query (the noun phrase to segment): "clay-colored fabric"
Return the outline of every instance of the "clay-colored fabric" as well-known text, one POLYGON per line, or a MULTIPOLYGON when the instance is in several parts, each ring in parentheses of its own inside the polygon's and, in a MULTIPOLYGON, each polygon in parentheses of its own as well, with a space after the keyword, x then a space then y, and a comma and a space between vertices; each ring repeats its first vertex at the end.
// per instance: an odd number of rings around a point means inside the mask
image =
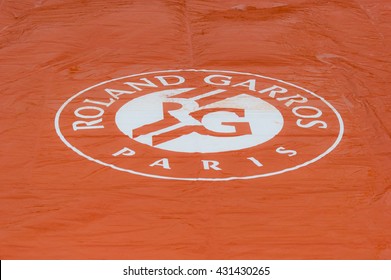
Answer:
MULTIPOLYGON (((193 0, 84 0, 1 0, 0 5, 0 92, 1 100, 0 137, 1 141, 0 210, 0 259, 391 259, 391 162, 390 158, 391 104, 391 2, 386 0, 341 0, 327 1, 293 0, 281 1, 229 0, 225 1, 193 0), (66 146, 55 130, 56 113, 66 101, 80 91, 108 80, 141 73, 180 69, 204 69, 251 73, 281 80, 302 87, 326 99, 340 113, 344 126, 343 138, 330 153, 310 165, 284 173, 265 177, 224 181, 187 181, 153 178, 120 171, 87 159, 66 146)), ((75 140, 87 146, 105 149, 98 138, 86 137, 75 140)), ((304 149, 311 142, 310 137, 297 134, 297 145, 304 149)), ((226 164, 234 167, 243 155, 239 151, 226 164)), ((174 153, 169 162, 185 161, 186 157, 174 153)), ((227 172, 246 173, 241 164, 227 172)), ((156 161, 145 154, 144 160, 149 165, 156 161)), ((180 177, 181 171, 173 167, 169 172, 180 177)), ((105 143, 118 140, 107 133, 105 143)), ((273 164, 280 164, 277 157, 269 159, 273 164)), ((193 162, 183 169, 195 167, 193 162)))

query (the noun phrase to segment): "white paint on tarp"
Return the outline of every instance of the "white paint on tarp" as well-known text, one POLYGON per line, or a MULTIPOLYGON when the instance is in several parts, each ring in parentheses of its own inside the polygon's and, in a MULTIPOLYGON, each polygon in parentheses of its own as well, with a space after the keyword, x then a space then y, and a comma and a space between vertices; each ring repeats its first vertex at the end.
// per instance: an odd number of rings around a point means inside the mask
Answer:
MULTIPOLYGON (((296 85, 281 80, 255 74, 220 70, 206 70, 187 69, 183 70, 168 70, 137 74, 114 79, 103 82, 88 88, 74 95, 63 104, 58 111, 55 118, 55 129, 61 140, 70 148, 78 154, 86 158, 91 161, 110 167, 117 170, 154 178, 182 180, 195 181, 225 181, 237 179, 251 179, 271 176, 295 170, 313 163, 317 161, 334 150, 341 140, 344 132, 344 126, 342 118, 336 109, 327 101, 322 97, 308 90, 296 85), (143 75, 156 74, 175 74, 179 72, 200 72, 209 73, 218 72, 224 74, 225 77, 219 77, 226 79, 223 84, 229 84, 231 79, 228 75, 232 74, 256 77, 273 81, 294 87, 305 92, 324 103, 328 107, 332 110, 338 120, 339 130, 337 137, 330 147, 320 154, 312 159, 298 165, 273 172, 266 173, 247 176, 232 176, 224 178, 183 178, 175 176, 164 176, 135 171, 127 169, 111 164, 102 161, 85 154, 67 141, 62 132, 59 124, 61 114, 66 106, 76 98, 94 88, 116 81, 124 79, 138 77, 143 75)), ((258 94, 267 94, 273 98, 280 98, 288 91, 284 88, 279 86, 273 86, 267 89, 260 90, 258 94)), ((145 83, 132 83, 129 85, 137 90, 141 90, 141 87, 158 87, 153 82, 144 78, 145 83)), ((115 98, 123 94, 133 94, 133 92, 128 92, 120 90, 117 95, 112 89, 109 93, 115 98)), ((305 128, 312 128, 314 125, 300 123, 301 119, 296 121, 298 127, 305 128)), ((311 122, 327 127, 327 124, 321 120, 316 120, 311 122)), ((247 84, 250 90, 252 86, 251 82, 247 84)), ((311 120, 308 114, 306 120, 311 120)), ((300 108, 295 110, 296 114, 300 108)), ((318 113, 311 116, 320 115, 318 113)), ((322 128, 320 125, 318 128, 322 128)))

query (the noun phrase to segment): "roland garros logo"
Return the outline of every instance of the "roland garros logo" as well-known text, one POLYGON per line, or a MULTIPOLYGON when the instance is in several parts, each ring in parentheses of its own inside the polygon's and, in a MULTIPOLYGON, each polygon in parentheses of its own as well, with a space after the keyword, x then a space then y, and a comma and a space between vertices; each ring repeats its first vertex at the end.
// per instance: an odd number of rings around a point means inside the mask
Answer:
POLYGON ((181 180, 200 180, 219 181, 237 179, 249 179, 276 175, 304 167, 320 159, 332 151, 339 143, 343 134, 343 123, 340 115, 330 103, 320 96, 306 89, 284 81, 255 74, 226 71, 189 69, 152 72, 132 75, 103 82, 86 89, 73 96, 64 103, 57 113, 55 121, 56 130, 62 141, 75 152, 93 162, 121 171, 150 177, 181 180))

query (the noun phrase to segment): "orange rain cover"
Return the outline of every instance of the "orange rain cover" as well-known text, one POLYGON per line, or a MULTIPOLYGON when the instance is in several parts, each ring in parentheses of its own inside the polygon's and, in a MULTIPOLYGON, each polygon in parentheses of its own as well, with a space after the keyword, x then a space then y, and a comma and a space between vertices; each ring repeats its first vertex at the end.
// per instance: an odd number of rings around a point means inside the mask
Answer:
POLYGON ((0 259, 391 259, 391 147, 390 143, 391 3, 386 0, 289 0, 283 1, 261 0, 134 0, 1 0, 0 5, 0 68, 1 120, 0 259))

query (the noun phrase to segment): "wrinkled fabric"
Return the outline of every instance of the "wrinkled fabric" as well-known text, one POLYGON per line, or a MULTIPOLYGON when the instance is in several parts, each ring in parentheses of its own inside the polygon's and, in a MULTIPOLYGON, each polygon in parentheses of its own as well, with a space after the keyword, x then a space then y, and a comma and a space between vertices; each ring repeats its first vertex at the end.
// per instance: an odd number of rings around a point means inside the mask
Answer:
POLYGON ((276 1, 234 0, 220 1, 198 0, 105 1, 97 0, 1 0, 0 5, 0 84, 1 100, 0 137, 1 141, 0 210, 0 259, 391 259, 391 144, 391 94, 391 2, 384 0, 326 1, 296 0, 276 1), (331 102, 341 115, 344 122, 345 131, 341 142, 330 154, 307 167, 270 177, 216 182, 156 179, 118 171, 85 159, 66 147, 57 135, 54 125, 55 115, 64 102, 78 92, 101 82, 123 76, 170 69, 213 69, 254 73, 294 83, 319 94, 331 102))

